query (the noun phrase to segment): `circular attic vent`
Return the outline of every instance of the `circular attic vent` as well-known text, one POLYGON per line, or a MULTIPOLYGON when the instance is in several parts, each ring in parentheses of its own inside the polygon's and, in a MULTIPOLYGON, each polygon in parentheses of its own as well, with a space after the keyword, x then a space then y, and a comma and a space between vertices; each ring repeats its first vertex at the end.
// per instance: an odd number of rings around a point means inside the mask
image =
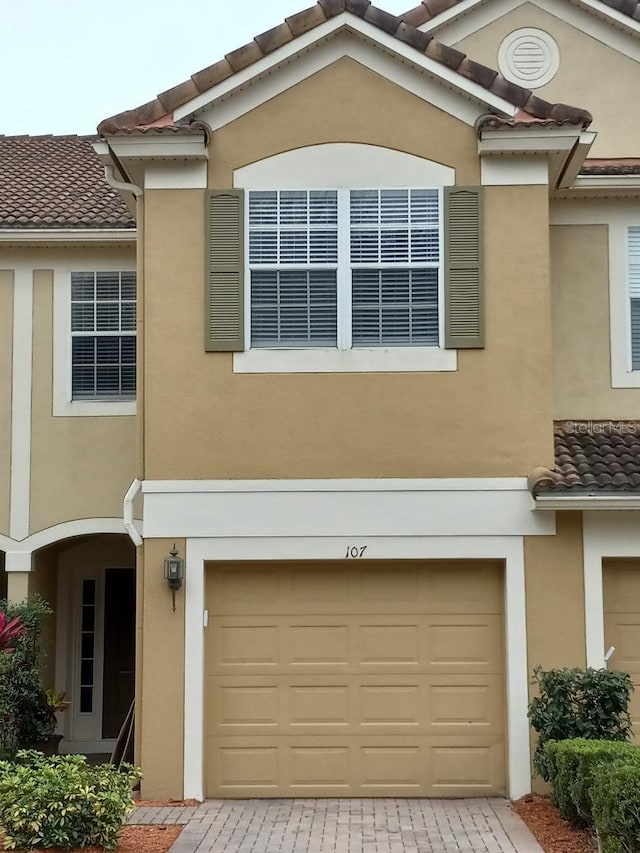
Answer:
POLYGON ((512 82, 530 89, 538 88, 551 81, 557 72, 560 60, 558 45, 550 35, 541 30, 528 28, 514 31, 505 38, 499 47, 498 62, 499 70, 504 77, 512 82))

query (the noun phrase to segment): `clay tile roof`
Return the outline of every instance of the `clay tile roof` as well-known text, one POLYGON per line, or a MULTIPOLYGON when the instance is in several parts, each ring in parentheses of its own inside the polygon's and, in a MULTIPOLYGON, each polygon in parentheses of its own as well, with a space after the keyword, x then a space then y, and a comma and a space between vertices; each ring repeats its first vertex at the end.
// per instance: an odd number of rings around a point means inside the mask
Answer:
MULTIPOLYGON (((372 5, 369 0, 319 0, 316 5, 290 16, 281 24, 257 36, 250 42, 226 55, 222 60, 192 75, 190 79, 158 95, 156 99, 138 108, 120 113, 104 120, 98 125, 98 133, 102 135, 118 134, 133 128, 172 124, 173 111, 238 72, 252 65, 284 45, 345 11, 349 12, 478 85, 493 94, 520 108, 519 123, 535 121, 569 122, 585 126, 593 119, 587 111, 561 104, 551 104, 534 95, 531 91, 508 81, 495 70, 469 59, 464 53, 438 42, 429 34, 421 32, 410 16, 394 16, 372 5)), ((424 0, 424 7, 434 12, 443 10, 454 4, 458 0, 424 0)))
POLYGON ((554 425, 555 467, 554 471, 539 469, 529 481, 533 494, 568 492, 573 493, 640 493, 640 421, 561 421, 554 425))
POLYGON ((640 158, 604 159, 597 159, 594 158, 585 160, 579 174, 585 176, 594 176, 640 175, 640 158))
MULTIPOLYGON (((420 4, 401 15, 402 20, 415 27, 419 27, 437 17, 447 10, 460 4, 464 0, 423 0, 420 4)), ((640 0, 598 0, 601 4, 608 7, 621 14, 640 22, 640 0)))
POLYGON ((0 136, 0 229, 31 228, 133 228, 134 223, 129 211, 119 195, 107 185, 102 167, 92 147, 97 138, 92 136, 0 136))

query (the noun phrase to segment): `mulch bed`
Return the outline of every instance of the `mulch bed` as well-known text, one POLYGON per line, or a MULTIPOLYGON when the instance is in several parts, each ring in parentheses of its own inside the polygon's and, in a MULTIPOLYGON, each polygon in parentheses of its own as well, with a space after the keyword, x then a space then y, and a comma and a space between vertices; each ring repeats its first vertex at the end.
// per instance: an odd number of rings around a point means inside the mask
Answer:
POLYGON ((513 807, 532 832, 543 849, 547 853, 593 853, 598 849, 593 834, 588 830, 573 827, 561 818, 557 810, 548 797, 535 794, 530 794, 513 803, 513 807))
MULTIPOLYGON (((170 848, 179 835, 183 828, 182 826, 159 826, 125 826, 122 831, 120 842, 114 853, 166 853, 170 848)), ((93 847, 83 847, 81 853, 104 853, 103 848, 93 847)), ((60 848, 47 848, 46 853, 69 853, 69 851, 64 851, 60 848)), ((2 840, 0 833, 0 850, 5 850, 2 840)), ((43 848, 36 848, 37 851, 43 848)))

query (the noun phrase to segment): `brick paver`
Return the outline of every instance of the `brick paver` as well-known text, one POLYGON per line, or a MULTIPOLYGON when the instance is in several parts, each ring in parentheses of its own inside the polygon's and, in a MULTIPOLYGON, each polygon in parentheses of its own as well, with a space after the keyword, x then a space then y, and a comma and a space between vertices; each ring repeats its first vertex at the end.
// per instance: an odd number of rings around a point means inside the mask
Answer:
POLYGON ((460 800, 406 799, 283 799, 261 800, 210 800, 197 807, 143 807, 136 809, 129 822, 135 824, 185 824, 185 828, 171 849, 171 853, 456 853, 542 853, 541 848, 506 800, 493 798, 460 800))

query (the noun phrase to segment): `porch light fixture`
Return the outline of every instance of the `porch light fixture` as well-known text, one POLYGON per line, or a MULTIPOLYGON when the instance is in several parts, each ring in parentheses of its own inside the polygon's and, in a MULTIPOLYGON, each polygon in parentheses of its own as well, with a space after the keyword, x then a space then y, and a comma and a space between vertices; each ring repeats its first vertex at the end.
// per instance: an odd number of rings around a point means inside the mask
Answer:
POLYGON ((182 585, 184 577, 184 560, 179 555, 174 543, 169 556, 164 561, 164 576, 172 593, 173 612, 176 610, 175 597, 176 590, 180 589, 182 585))

